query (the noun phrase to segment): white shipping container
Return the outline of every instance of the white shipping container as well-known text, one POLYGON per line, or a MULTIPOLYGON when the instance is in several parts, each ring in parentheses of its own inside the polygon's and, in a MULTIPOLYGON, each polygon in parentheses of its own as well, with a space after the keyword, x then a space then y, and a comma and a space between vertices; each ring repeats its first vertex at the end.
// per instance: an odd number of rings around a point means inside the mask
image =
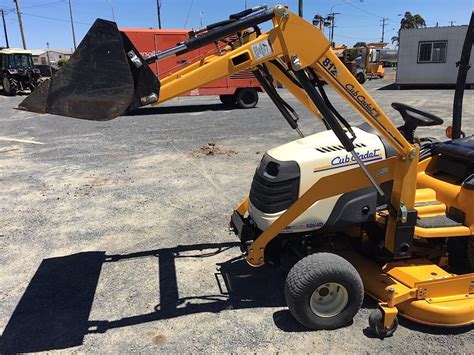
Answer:
MULTIPOLYGON (((458 68, 456 64, 460 59, 463 45, 468 26, 457 26, 441 27, 401 30, 400 35, 397 76, 396 75, 396 85, 455 85, 457 78, 458 68)), ((474 85, 474 70, 469 70, 466 83, 470 85, 474 85)), ((474 62, 474 55, 471 50, 470 64, 474 62)))

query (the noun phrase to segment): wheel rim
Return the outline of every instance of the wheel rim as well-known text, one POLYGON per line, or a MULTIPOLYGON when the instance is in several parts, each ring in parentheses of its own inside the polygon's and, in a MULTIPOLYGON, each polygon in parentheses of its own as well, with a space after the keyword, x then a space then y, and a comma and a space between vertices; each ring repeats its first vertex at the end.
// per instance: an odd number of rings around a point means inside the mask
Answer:
POLYGON ((315 290, 311 296, 310 301, 310 307, 313 313, 321 317, 327 318, 335 316, 341 312, 346 306, 348 302, 348 293, 345 287, 338 283, 327 283, 320 286, 315 290))

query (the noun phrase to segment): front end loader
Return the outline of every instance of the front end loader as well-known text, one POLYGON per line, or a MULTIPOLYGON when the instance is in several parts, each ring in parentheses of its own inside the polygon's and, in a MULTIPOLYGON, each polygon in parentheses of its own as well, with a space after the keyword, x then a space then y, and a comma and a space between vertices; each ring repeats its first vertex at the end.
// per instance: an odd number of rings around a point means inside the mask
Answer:
POLYGON ((460 63, 459 87, 456 91, 453 138, 445 142, 415 136, 417 127, 440 125, 444 120, 432 114, 400 103, 391 104, 402 116, 404 125, 397 127, 337 57, 322 32, 281 5, 271 8, 260 6, 232 15, 228 19, 193 32, 188 40, 149 58, 142 58, 130 42, 111 21, 98 20, 86 36, 68 64, 19 105, 22 109, 92 120, 107 120, 149 103, 156 105, 203 85, 243 70, 251 70, 299 139, 266 152, 256 170, 249 195, 232 214, 230 228, 241 239, 243 253, 250 266, 277 265, 289 260, 291 267, 285 284, 285 295, 290 312, 301 324, 314 329, 334 329, 349 324, 361 306, 364 292, 379 302, 369 319, 370 328, 380 338, 391 336, 398 326, 397 315, 428 325, 448 327, 472 326, 474 320, 474 138, 461 133, 462 82, 469 67, 469 56, 474 36, 474 17, 471 18, 460 63), (146 63, 211 44, 218 46, 218 54, 207 57, 159 81, 151 73, 146 63), (278 80, 318 119, 324 123, 327 131, 306 135, 300 127, 297 113, 279 94, 272 84, 278 80), (323 81, 330 85, 366 123, 357 127, 351 126, 332 104, 323 87, 323 81), (258 25, 270 21, 273 27, 264 33, 258 25))

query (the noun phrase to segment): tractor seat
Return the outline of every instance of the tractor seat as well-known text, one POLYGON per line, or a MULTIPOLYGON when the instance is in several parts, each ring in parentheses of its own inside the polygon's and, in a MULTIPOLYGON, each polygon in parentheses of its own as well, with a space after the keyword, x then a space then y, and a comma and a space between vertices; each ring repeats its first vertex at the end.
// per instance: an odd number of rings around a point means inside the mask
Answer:
POLYGON ((450 141, 444 142, 437 144, 435 148, 435 152, 444 156, 455 159, 463 161, 470 163, 474 163, 474 136, 467 137, 456 139, 450 141))

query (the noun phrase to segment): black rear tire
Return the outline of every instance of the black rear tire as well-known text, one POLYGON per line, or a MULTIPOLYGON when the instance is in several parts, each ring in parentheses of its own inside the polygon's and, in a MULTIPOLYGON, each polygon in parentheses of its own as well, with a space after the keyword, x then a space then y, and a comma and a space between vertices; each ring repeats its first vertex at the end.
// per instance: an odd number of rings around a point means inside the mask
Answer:
POLYGON ((356 75, 356 76, 357 81, 361 84, 364 84, 366 81, 366 77, 364 73, 361 72, 356 75))
POLYGON ((238 89, 234 95, 235 97, 235 101, 238 107, 241 108, 246 109, 253 108, 257 105, 258 101, 258 94, 256 89, 252 88, 241 88, 243 89, 238 89))
POLYGON ((9 77, 5 76, 3 79, 2 83, 3 87, 3 92, 4 90, 5 95, 10 96, 14 96, 17 94, 17 90, 16 86, 12 83, 9 77))
POLYGON ((234 107, 236 104, 235 100, 234 95, 228 94, 224 95, 220 95, 219 97, 221 102, 225 105, 230 107, 234 107))
POLYGON ((363 301, 364 293, 363 283, 356 269, 345 259, 337 255, 329 253, 316 253, 301 259, 290 271, 287 277, 285 287, 285 296, 287 304, 291 313, 298 322, 311 329, 334 329, 348 325, 359 310, 363 301), (328 297, 328 291, 332 285, 338 285, 336 291, 332 291, 329 295, 337 294, 329 297, 336 299, 339 292, 345 293, 345 303, 334 308, 334 314, 328 313, 324 314, 325 308, 323 297, 328 297))

